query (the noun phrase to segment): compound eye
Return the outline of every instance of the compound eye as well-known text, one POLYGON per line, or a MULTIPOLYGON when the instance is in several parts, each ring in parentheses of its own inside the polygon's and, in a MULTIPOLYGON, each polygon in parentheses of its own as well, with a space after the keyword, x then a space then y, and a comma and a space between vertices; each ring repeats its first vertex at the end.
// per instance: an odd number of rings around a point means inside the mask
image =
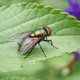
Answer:
POLYGON ((48 32, 48 36, 50 36, 52 32, 52 31, 48 26, 47 30, 48 32))

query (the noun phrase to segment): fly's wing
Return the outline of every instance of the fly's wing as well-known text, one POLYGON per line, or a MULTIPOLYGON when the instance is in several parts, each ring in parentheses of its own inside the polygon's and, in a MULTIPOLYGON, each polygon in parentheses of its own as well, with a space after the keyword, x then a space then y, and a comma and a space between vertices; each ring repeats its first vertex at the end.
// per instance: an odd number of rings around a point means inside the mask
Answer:
POLYGON ((33 38, 26 38, 24 42, 23 43, 20 48, 20 52, 23 54, 29 51, 32 47, 36 45, 36 43, 41 39, 36 37, 35 37, 33 38))
POLYGON ((11 37, 10 41, 17 41, 22 39, 26 37, 32 33, 30 32, 24 32, 20 33, 15 36, 11 37))

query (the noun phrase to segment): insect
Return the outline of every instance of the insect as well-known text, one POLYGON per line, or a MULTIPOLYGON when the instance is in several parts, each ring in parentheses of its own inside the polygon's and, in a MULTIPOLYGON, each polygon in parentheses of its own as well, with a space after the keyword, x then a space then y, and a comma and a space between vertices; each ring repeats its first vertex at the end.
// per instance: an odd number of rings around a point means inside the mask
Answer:
POLYGON ((51 35, 52 31, 51 28, 50 28, 46 26, 45 27, 34 30, 31 32, 25 32, 21 33, 20 37, 21 41, 19 44, 19 51, 23 54, 25 54, 26 52, 27 56, 25 57, 28 57, 36 45, 38 44, 43 53, 45 57, 47 57, 41 45, 40 44, 41 41, 43 41, 47 42, 55 48, 57 48, 53 45, 52 40, 48 40, 47 37, 51 35), (29 52, 28 53, 28 51, 29 51, 29 52))

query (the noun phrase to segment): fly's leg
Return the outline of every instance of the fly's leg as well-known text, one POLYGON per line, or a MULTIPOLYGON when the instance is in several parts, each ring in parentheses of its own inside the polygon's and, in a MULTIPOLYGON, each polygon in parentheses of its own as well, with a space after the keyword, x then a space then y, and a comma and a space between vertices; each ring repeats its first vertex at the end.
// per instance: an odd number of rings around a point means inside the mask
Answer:
POLYGON ((36 46, 33 46, 27 55, 27 56, 24 57, 24 59, 28 57, 34 48, 36 46))
POLYGON ((18 51, 20 51, 21 44, 22 43, 18 42, 19 48, 18 46, 18 51))
POLYGON ((22 47, 23 40, 22 40, 18 42, 19 47, 18 50, 19 52, 21 45, 22 47))
POLYGON ((42 51, 46 59, 46 57, 47 57, 43 49, 40 44, 41 43, 38 43, 40 48, 41 48, 42 51))
POLYGON ((48 40, 46 36, 46 41, 45 39, 42 41, 45 41, 52 45, 52 46, 57 49, 59 48, 55 47, 52 41, 53 40, 48 40))

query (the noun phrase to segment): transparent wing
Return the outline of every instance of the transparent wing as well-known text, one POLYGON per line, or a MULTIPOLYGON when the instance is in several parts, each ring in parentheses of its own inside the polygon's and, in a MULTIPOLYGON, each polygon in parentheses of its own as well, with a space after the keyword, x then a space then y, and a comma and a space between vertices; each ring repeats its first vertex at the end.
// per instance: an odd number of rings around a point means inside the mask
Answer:
POLYGON ((35 46, 40 39, 41 38, 34 37, 36 38, 27 38, 23 43, 20 48, 20 52, 23 54, 27 52, 34 46, 35 46))
POLYGON ((11 37, 10 40, 11 41, 17 41, 22 39, 26 37, 32 33, 30 32, 23 32, 16 35, 11 37))

